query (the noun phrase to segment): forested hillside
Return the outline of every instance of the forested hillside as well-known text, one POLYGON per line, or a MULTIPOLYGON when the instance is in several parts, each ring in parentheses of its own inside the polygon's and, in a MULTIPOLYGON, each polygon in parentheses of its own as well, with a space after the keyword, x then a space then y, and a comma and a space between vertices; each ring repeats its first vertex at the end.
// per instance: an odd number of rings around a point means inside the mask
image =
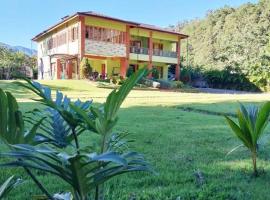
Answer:
POLYGON ((15 71, 22 68, 23 67, 29 67, 36 71, 37 60, 36 56, 30 56, 22 52, 18 52, 2 46, 0 46, 0 79, 7 79, 11 78, 11 74, 15 71))
POLYGON ((188 40, 189 44, 187 48, 186 41, 182 42, 182 53, 184 61, 183 64, 187 64, 186 60, 187 56, 186 52, 188 48, 189 53, 188 59, 191 66, 198 66, 203 69, 216 69, 221 70, 227 67, 234 68, 238 68, 243 72, 251 76, 257 73, 270 72, 269 42, 270 36, 270 0, 262 0, 255 4, 248 3, 236 8, 226 7, 213 11, 209 11, 205 18, 182 23, 180 23, 174 27, 177 30, 190 36, 188 40))
MULTIPOLYGON (((195 20, 190 22, 179 24, 176 28, 182 32, 189 35, 189 56, 190 64, 204 66, 207 68, 215 68, 222 69, 227 66, 238 66, 244 69, 260 61, 265 52, 266 48, 269 44, 270 24, 270 0, 262 0, 257 4, 245 4, 237 8, 226 7, 213 11, 209 12, 205 18, 200 20, 195 20)), ((186 56, 186 46, 183 42, 183 55, 186 56)))

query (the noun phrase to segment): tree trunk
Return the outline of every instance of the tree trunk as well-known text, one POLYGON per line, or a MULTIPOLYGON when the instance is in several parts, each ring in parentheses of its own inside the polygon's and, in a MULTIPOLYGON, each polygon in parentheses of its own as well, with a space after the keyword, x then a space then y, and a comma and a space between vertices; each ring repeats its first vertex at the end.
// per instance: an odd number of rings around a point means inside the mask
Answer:
POLYGON ((257 177, 258 176, 257 165, 256 159, 257 157, 257 152, 255 151, 253 151, 252 154, 253 170, 254 176, 257 177))
POLYGON ((104 200, 104 184, 103 184, 96 186, 95 199, 96 200, 104 200))

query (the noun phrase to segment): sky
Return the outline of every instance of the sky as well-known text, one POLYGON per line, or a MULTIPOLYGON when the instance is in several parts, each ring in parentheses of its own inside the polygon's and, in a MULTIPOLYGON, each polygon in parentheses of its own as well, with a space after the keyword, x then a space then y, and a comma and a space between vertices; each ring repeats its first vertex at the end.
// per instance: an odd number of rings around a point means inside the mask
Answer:
POLYGON ((179 21, 187 20, 204 17, 209 10, 217 9, 226 5, 236 7, 248 2, 257 3, 259 0, 1 0, 0 13, 0 41, 14 46, 18 45, 36 49, 36 45, 31 40, 34 36, 60 21, 62 17, 80 11, 93 11, 114 17, 142 23, 146 23, 163 27, 175 24, 179 21))

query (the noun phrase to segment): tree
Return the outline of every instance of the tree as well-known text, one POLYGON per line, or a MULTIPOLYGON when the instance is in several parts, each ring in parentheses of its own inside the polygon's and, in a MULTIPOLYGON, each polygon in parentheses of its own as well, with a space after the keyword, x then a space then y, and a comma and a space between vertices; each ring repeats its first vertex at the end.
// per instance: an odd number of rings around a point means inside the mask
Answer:
POLYGON ((29 56, 21 52, 15 52, 11 50, 4 47, 0 47, 0 68, 1 66, 3 70, 2 78, 9 79, 11 78, 12 74, 12 72, 17 70, 22 67, 29 67, 33 69, 36 69, 37 67, 37 60, 36 56, 29 56))
MULTIPOLYGON (((270 15, 270 5, 268 0, 262 0, 256 4, 247 3, 237 8, 228 7, 228 6, 208 13, 204 19, 197 19, 183 23, 179 22, 175 29, 190 36, 188 40, 189 44, 192 48, 189 48, 189 61, 192 66, 200 66, 205 69, 216 69, 221 70, 228 66, 233 67, 239 67, 244 71, 250 69, 250 65, 254 64, 261 60, 261 56, 260 56, 265 49, 269 42, 270 28, 270 23, 269 19, 270 15)), ((186 40, 183 40, 182 45, 182 54, 185 61, 186 57, 186 40)))

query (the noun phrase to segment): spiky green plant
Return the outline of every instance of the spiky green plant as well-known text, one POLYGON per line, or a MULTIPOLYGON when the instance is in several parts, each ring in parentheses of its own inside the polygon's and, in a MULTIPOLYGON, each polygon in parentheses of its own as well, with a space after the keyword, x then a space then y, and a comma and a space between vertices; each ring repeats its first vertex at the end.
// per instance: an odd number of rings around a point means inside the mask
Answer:
MULTIPOLYGON (((27 135, 23 125, 18 133, 6 133, 8 120, 3 119, 0 125, 0 137, 7 143, 11 150, 0 154, 12 160, 0 166, 10 167, 21 167, 43 171, 59 177, 64 181, 70 185, 71 191, 56 196, 68 196, 77 200, 88 200, 93 197, 97 200, 104 199, 103 192, 103 184, 110 179, 124 173, 136 171, 151 171, 150 167, 141 154, 124 149, 118 150, 126 143, 123 140, 126 134, 114 134, 113 129, 118 120, 118 110, 128 94, 136 83, 146 74, 147 70, 143 69, 132 75, 118 90, 113 90, 108 97, 105 103, 100 107, 93 107, 91 103, 77 101, 73 102, 61 93, 57 92, 54 100, 50 89, 38 83, 27 80, 27 84, 18 82, 18 85, 22 86, 32 91, 41 98, 37 100, 49 108, 49 114, 46 118, 46 112, 32 112, 33 117, 20 118, 20 122, 24 120, 36 127, 35 131, 28 140, 22 139, 14 141, 8 139, 12 134, 24 139, 27 135), (87 148, 82 147, 79 136, 85 132, 96 134, 100 137, 99 149, 87 148), (36 131, 39 127, 43 132, 38 134, 36 131), (41 139, 34 143, 36 136, 41 139), (72 149, 65 150, 68 145, 72 149), (53 121, 60 122, 54 125, 53 121), (48 117, 51 119, 45 123, 48 117)), ((42 183, 34 181, 47 197, 49 199, 55 199, 55 195, 50 194, 42 183)), ((9 102, 11 98, 14 105, 17 100, 13 97, 8 99, 3 94, 0 98, 1 103, 3 98, 9 102)), ((0 103, 1 110, 5 110, 4 105, 0 103)), ((9 127, 13 127, 14 122, 10 123, 9 127)), ((0 116, 5 117, 6 115, 0 116)))
POLYGON ((2 199, 6 197, 11 190, 19 185, 22 181, 21 179, 14 179, 14 176, 12 176, 8 178, 0 187, 0 199, 2 199))
POLYGON ((258 177, 257 163, 257 159, 258 141, 263 134, 268 122, 270 110, 270 102, 266 102, 265 104, 260 107, 254 105, 246 107, 244 105, 240 104, 240 108, 237 112, 237 114, 238 124, 233 121, 233 120, 226 116, 225 117, 228 124, 231 128, 237 137, 242 141, 243 145, 247 147, 250 150, 252 159, 254 175, 258 177))

